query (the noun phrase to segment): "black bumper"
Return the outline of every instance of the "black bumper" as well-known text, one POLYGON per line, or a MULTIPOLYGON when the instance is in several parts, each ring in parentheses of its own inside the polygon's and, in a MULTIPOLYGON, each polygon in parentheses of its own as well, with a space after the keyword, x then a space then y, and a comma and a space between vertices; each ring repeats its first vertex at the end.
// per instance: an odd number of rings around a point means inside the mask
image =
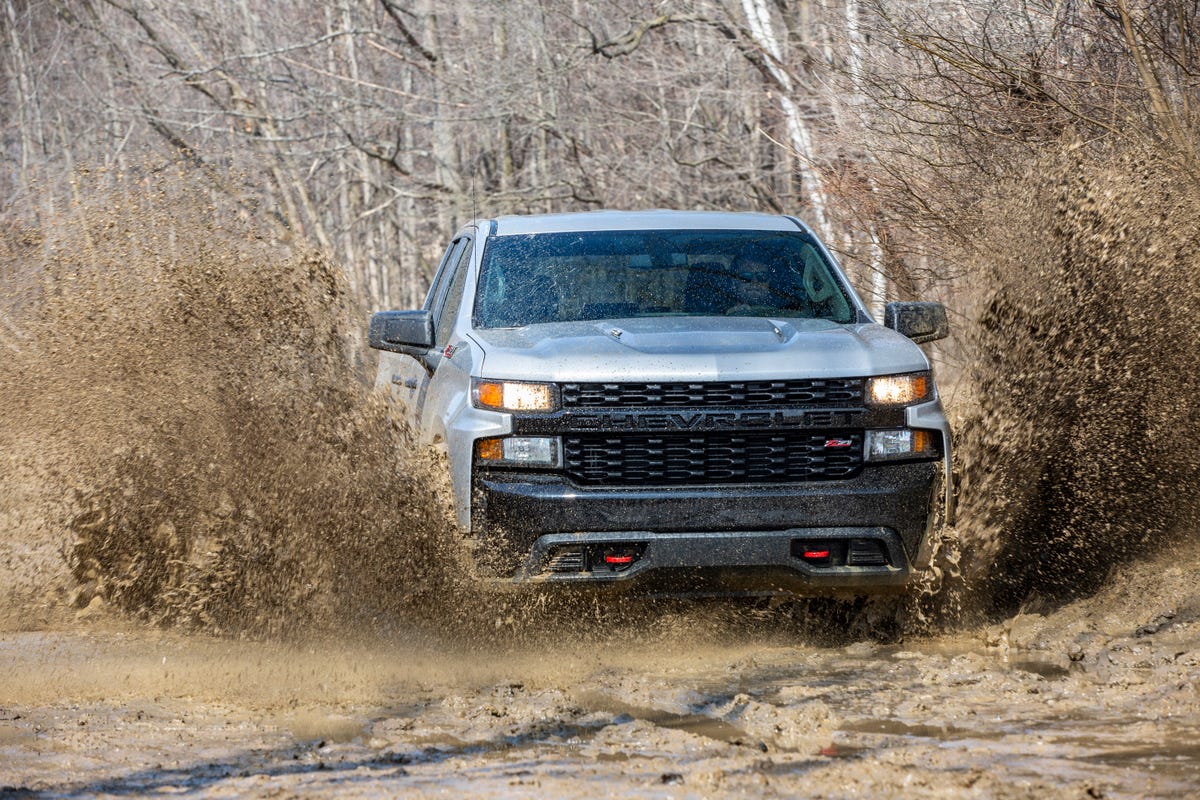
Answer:
POLYGON ((503 575, 522 581, 591 584, 651 584, 650 588, 689 587, 721 593, 760 590, 797 592, 834 589, 867 590, 903 586, 911 577, 925 537, 940 461, 867 466, 855 478, 791 484, 666 488, 594 488, 577 486, 559 476, 496 470, 476 475, 472 520, 480 551, 503 575), (581 549, 585 565, 579 571, 550 568, 557 556, 581 549), (869 546, 880 552, 883 563, 857 563, 848 553, 869 546), (604 564, 604 552, 634 555, 632 563, 604 564), (808 547, 832 549, 829 559, 806 559, 803 554, 808 547))

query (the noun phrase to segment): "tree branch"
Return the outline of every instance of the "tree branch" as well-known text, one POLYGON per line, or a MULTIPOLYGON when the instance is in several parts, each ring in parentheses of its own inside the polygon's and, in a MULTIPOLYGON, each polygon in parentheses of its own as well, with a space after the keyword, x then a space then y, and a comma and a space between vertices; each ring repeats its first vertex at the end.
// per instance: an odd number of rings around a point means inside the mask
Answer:
POLYGON ((438 62, 438 56, 424 46, 420 42, 412 32, 401 16, 401 9, 391 0, 380 0, 381 6, 396 25, 403 39, 426 60, 432 64, 438 62))
POLYGON ((644 37, 649 31, 675 24, 702 21, 699 17, 689 14, 666 14, 653 19, 642 21, 620 36, 601 41, 592 30, 587 29, 592 41, 592 52, 608 59, 613 59, 631 54, 638 49, 644 37))

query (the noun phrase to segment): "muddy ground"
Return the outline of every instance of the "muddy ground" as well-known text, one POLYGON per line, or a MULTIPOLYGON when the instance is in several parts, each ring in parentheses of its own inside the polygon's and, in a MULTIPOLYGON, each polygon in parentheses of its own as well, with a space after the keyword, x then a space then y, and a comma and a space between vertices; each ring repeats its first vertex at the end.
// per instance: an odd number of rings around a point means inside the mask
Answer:
POLYGON ((1195 547, 1122 570, 1101 594, 1045 614, 1025 613, 1003 623, 887 644, 798 634, 782 612, 679 603, 614 616, 615 623, 522 646, 506 646, 506 631, 468 645, 432 631, 286 645, 171 633, 128 624, 95 605, 80 621, 0 634, 0 781, 4 796, 115 796, 187 793, 191 796, 244 796, 739 797, 1183 797, 1200 792, 1200 595, 1195 547))

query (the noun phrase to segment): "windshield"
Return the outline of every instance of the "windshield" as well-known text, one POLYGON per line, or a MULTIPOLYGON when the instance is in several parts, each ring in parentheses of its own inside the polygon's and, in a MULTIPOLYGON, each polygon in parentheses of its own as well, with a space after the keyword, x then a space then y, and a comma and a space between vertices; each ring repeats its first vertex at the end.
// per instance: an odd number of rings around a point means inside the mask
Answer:
POLYGON ((811 237, 798 232, 734 231, 653 231, 556 232, 491 238, 484 253, 475 311, 477 328, 518 327, 537 323, 659 316, 746 316, 825 319, 840 323, 852 323, 856 315, 845 289, 811 237))

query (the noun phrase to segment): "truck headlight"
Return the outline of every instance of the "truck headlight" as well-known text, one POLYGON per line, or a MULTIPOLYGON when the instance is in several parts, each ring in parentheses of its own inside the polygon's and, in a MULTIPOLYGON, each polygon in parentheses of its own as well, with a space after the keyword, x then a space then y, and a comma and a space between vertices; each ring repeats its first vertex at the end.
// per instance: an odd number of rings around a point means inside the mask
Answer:
POLYGON ((498 464, 533 467, 560 467, 562 462, 558 437, 536 437, 512 436, 477 439, 475 449, 477 458, 481 461, 498 464))
POLYGON ((491 381, 475 379, 473 386, 473 397, 476 407, 502 411, 555 411, 559 405, 555 384, 512 381, 491 381))
POLYGON ((897 430, 870 430, 866 432, 866 454, 869 461, 899 460, 932 456, 936 455, 935 441, 933 432, 927 430, 906 428, 897 430))
POLYGON ((881 376, 868 378, 866 385, 866 399, 871 406, 905 406, 931 399, 933 395, 933 383, 928 372, 881 376))

